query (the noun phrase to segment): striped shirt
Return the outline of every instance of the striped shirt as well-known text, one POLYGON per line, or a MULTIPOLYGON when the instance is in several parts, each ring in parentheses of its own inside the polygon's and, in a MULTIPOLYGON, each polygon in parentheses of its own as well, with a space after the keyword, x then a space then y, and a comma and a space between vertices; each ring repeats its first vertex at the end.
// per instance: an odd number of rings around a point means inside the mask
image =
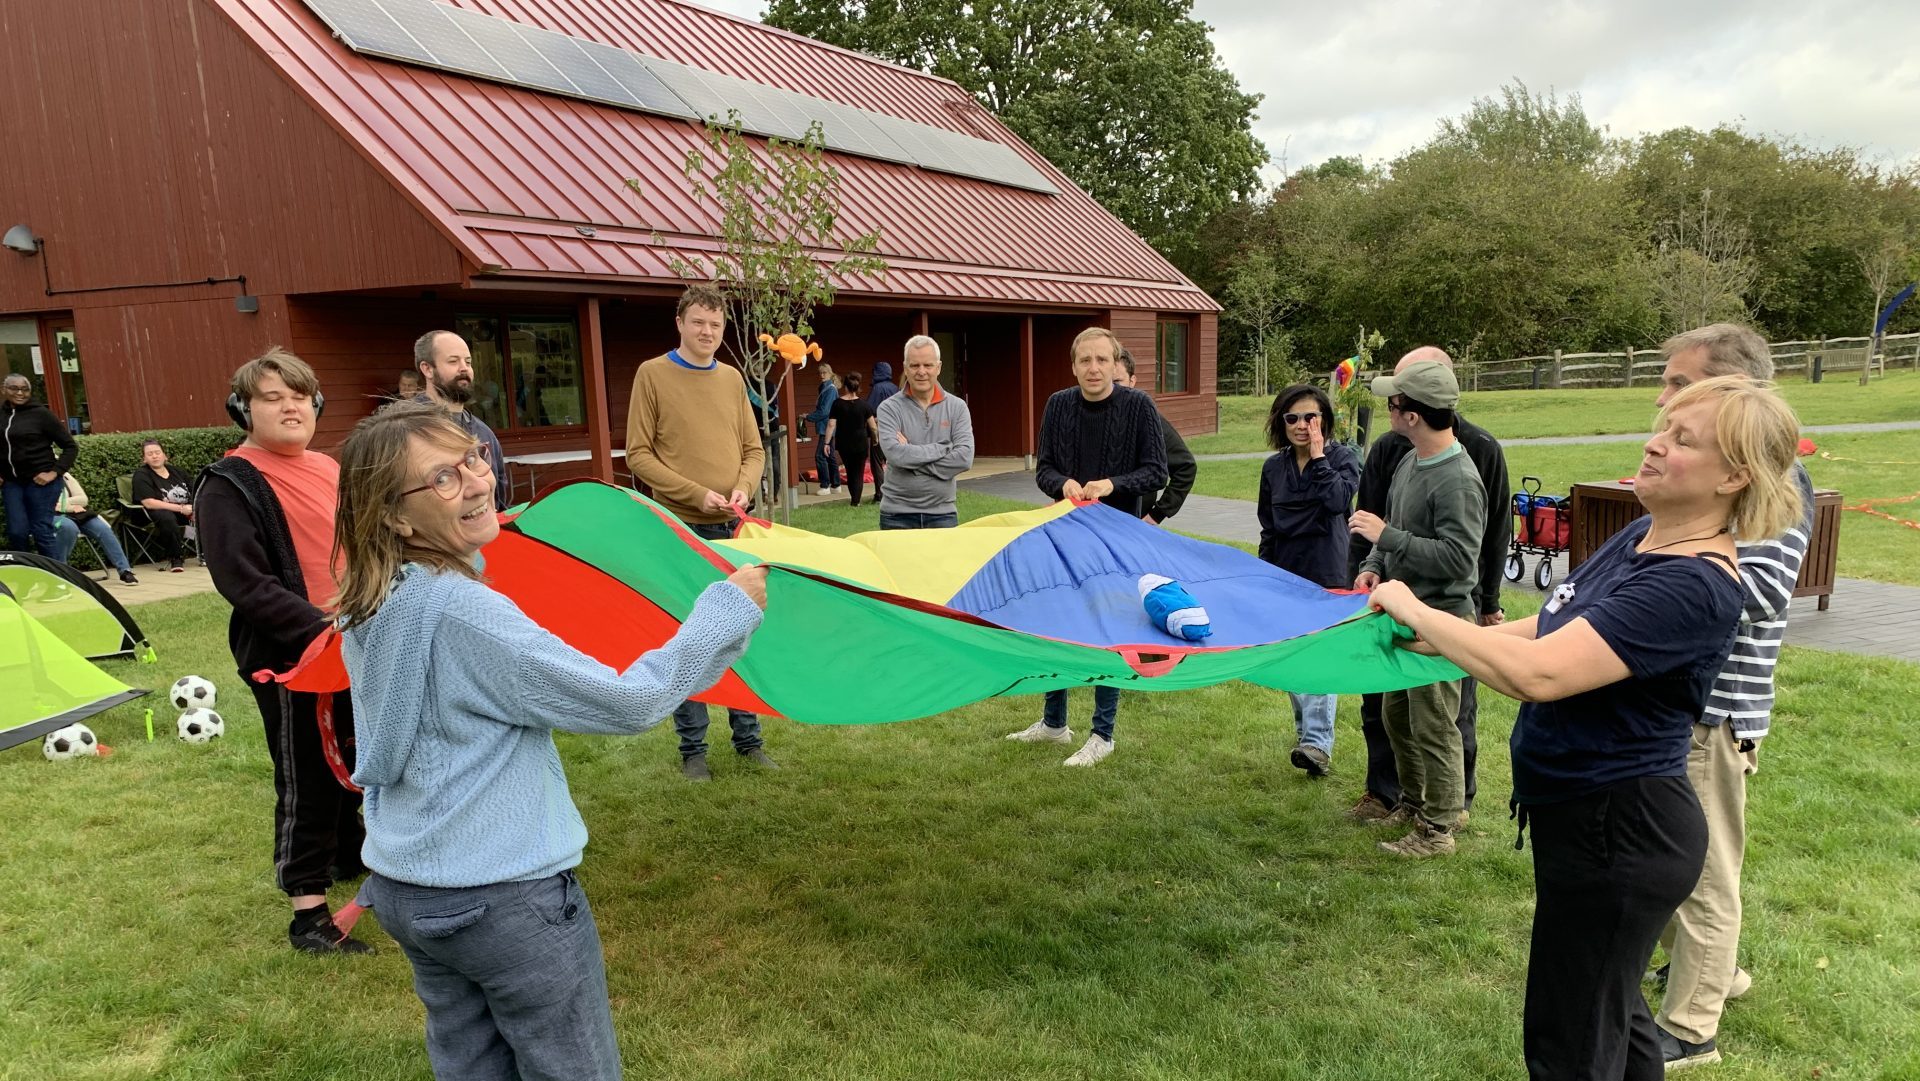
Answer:
POLYGON ((1795 477, 1804 506, 1801 521, 1777 539, 1737 545, 1738 565, 1745 595, 1744 610, 1731 653, 1714 684, 1700 722, 1711 727, 1730 722, 1737 739, 1760 739, 1767 735, 1774 702, 1775 668, 1786 627, 1788 609, 1813 528, 1813 496, 1810 478, 1804 467, 1795 463, 1795 477))

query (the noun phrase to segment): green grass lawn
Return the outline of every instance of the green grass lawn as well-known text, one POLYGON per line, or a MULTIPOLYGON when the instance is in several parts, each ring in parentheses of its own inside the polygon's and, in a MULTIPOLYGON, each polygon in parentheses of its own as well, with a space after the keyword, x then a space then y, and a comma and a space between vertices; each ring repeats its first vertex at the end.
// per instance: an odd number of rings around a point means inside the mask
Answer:
MULTIPOLYGON (((1858 461, 1842 462, 1813 457, 1804 460, 1816 486, 1839 489, 1845 502, 1920 494, 1920 436, 1920 434, 1920 431, 1826 434, 1815 438, 1820 450, 1858 461)), ((1639 443, 1605 443, 1578 445, 1516 445, 1505 448, 1511 482, 1517 488, 1525 475, 1540 477, 1544 492, 1565 494, 1575 482, 1622 479, 1636 473, 1642 456, 1639 443)), ((1845 576, 1920 586, 1920 531, 1861 513, 1843 511, 1837 573, 1845 576)), ((1252 501, 1257 498, 1261 461, 1250 460, 1200 462, 1195 493, 1252 501)), ((1885 508, 1898 517, 1920 521, 1920 501, 1885 508)))
MULTIPOLYGON (((1641 432, 1651 428, 1657 387, 1637 386, 1633 388, 1547 391, 1490 391, 1464 394, 1461 409, 1470 420, 1504 439, 1641 432)), ((1893 371, 1863 389, 1851 378, 1836 378, 1816 384, 1793 380, 1781 386, 1804 425, 1815 425, 1920 420, 1920 371, 1893 371)), ((1251 452, 1266 449, 1264 426, 1272 398, 1221 397, 1220 431, 1188 440, 1195 454, 1251 452)), ((1376 409, 1376 426, 1384 423, 1383 411, 1376 409)))
MULTIPOLYGON (((630 1077, 686 1079, 1473 1079, 1517 1076, 1531 869, 1504 816, 1512 703, 1483 692, 1479 807, 1457 857, 1415 867, 1391 862, 1338 813, 1356 796, 1363 762, 1354 700, 1343 702, 1333 780, 1314 784, 1286 764, 1292 724, 1281 696, 1237 684, 1176 695, 1128 694, 1115 756, 1093 771, 1062 770, 1063 751, 1002 741, 1039 714, 1036 698, 1001 699, 910 724, 844 728, 767 725, 780 773, 751 773, 720 754, 711 786, 680 783, 670 726, 633 739, 561 737, 561 751, 592 837, 582 873, 604 936, 615 1017, 630 1077)), ((97 718, 113 758, 49 765, 29 746, 0 753, 0 812, 12 826, 0 878, 0 1079, 428 1078, 421 1018, 405 962, 369 917, 360 934, 383 950, 364 960, 304 958, 284 945, 285 906, 270 883, 271 776, 257 718, 224 650, 225 605, 210 595, 135 609, 160 651, 161 665, 110 664, 120 678, 156 688, 189 671, 217 680, 229 735, 206 747, 142 740, 137 707, 97 718)), ((1899 662, 1787 650, 1777 726, 1753 785, 1743 961, 1757 982, 1727 1013, 1717 1079, 1920 1077, 1912 1020, 1920 997, 1920 784, 1915 784, 1916 668, 1899 662)), ((844 641, 823 627, 820 673, 856 694, 867 680, 913 678, 911 644, 844 641)), ((802 511, 795 524, 838 532, 861 511, 802 511)), ((1075 695, 1073 727, 1084 731, 1087 697, 1075 695)))

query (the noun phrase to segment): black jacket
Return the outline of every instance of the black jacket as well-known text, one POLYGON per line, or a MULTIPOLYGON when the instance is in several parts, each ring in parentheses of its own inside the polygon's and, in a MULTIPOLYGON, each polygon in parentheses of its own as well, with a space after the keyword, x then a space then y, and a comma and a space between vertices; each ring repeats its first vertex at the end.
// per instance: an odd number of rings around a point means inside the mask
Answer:
POLYGON ((1354 575, 1342 565, 1347 548, 1348 510, 1360 480, 1361 465, 1357 451, 1342 443, 1328 442, 1322 458, 1310 460, 1304 469, 1298 468, 1292 448, 1273 453, 1263 464, 1256 513, 1261 528, 1258 555, 1262 560, 1325 588, 1336 589, 1350 587, 1354 575))
POLYGON ((1063 498, 1064 483, 1070 479, 1083 483, 1104 478, 1113 481, 1114 492, 1100 501, 1138 517, 1146 513, 1151 499, 1168 483, 1167 453, 1162 438, 1159 413, 1148 395, 1127 387, 1112 387, 1104 443, 1095 461, 1080 461, 1080 429, 1085 411, 1081 392, 1077 386, 1055 392, 1047 401, 1039 430, 1036 483, 1043 492, 1055 500, 1063 498))
POLYGON ((31 401, 21 406, 0 402, 0 480, 30 482, 34 476, 49 471, 63 474, 70 471, 77 457, 77 443, 60 419, 45 405, 31 401), (56 445, 61 448, 57 456, 53 449, 56 445))
MULTIPOLYGON (((1501 609, 1500 595, 1504 565, 1512 539, 1513 524, 1508 475, 1503 450, 1494 436, 1456 414, 1456 434, 1473 463, 1485 489, 1486 523, 1477 562, 1478 572, 1474 598, 1479 615, 1489 615, 1501 609)), ((1391 431, 1374 443, 1366 456, 1355 507, 1385 517, 1390 484, 1401 459, 1413 449, 1410 439, 1391 431)), ((1348 580, 1357 575, 1360 563, 1371 552, 1371 543, 1357 533, 1351 537, 1348 556, 1348 580)))
POLYGON ((200 541, 215 587, 233 608, 229 629, 230 649, 243 680, 262 669, 285 670, 299 660, 306 646, 326 628, 329 618, 309 601, 300 566, 281 505, 263 475, 249 462, 230 455, 205 469, 194 506, 200 541))
POLYGON ((1163 522, 1177 513, 1190 493, 1197 477, 1197 461, 1176 429, 1164 416, 1159 416, 1159 423, 1169 476, 1169 480, 1148 512, 1156 522, 1163 522))

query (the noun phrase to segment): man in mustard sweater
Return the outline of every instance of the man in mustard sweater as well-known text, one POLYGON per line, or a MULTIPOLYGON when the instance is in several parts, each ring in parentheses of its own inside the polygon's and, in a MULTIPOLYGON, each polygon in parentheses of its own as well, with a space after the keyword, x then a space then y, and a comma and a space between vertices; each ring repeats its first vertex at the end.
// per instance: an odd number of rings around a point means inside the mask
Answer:
MULTIPOLYGON (((765 456, 740 371, 716 360, 725 327, 725 299, 712 285, 689 286, 676 308, 679 347, 641 364, 636 373, 629 408, 626 448, 627 465, 658 501, 681 519, 696 535, 713 541, 732 537, 760 479, 765 456)), ((706 755, 707 705, 689 700, 673 711, 685 778, 696 783, 711 780, 706 755)), ((758 717, 748 711, 728 710, 734 750, 762 768, 779 768, 764 752, 758 717)))

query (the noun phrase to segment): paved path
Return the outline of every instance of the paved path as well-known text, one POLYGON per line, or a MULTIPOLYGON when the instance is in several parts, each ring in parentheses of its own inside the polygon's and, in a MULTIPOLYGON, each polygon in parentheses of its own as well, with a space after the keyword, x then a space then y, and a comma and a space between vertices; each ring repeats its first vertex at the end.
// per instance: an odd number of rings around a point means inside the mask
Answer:
MULTIPOLYGON (((1502 447, 1523 446, 1549 446, 1644 442, 1648 438, 1645 433, 1614 434, 1500 439, 1502 447)), ((1920 421, 1897 421, 1868 423, 1806 426, 1800 430, 1806 434, 1861 433, 1920 430, 1920 421)), ((1263 460, 1274 452, 1268 451, 1196 455, 1197 461, 1263 460)))
MULTIPOLYGON (((1802 647, 1900 659, 1920 664, 1920 588, 1840 577, 1825 613, 1818 610, 1815 597, 1795 600, 1787 630, 1787 643, 1802 647)), ((1190 496, 1171 525, 1180 531, 1224 540, 1258 543, 1258 526, 1253 502, 1196 495, 1190 496)), ((1031 472, 1009 472, 961 481, 961 486, 971 491, 1039 505, 1050 502, 1037 488, 1031 472)), ((1533 591, 1531 569, 1538 557, 1528 557, 1528 574, 1518 583, 1508 583, 1506 588, 1533 591)), ((1566 574, 1566 555, 1555 560, 1556 579, 1566 574)))

